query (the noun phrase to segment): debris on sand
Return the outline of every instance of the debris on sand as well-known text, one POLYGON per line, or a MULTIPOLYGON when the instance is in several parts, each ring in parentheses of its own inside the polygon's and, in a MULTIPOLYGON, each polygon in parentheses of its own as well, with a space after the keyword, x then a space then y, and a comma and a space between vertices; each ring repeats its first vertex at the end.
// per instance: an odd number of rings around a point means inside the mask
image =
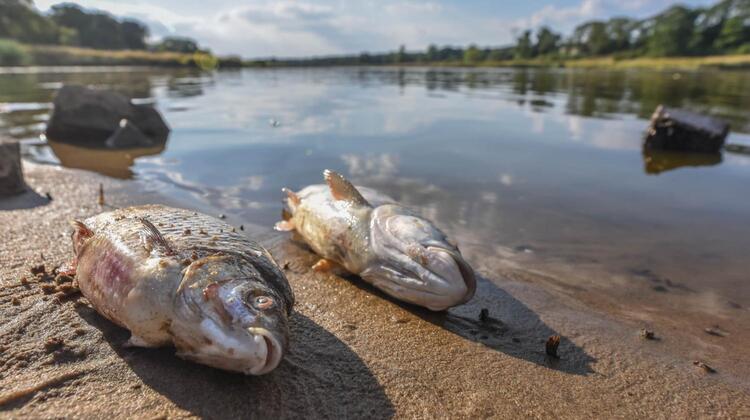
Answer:
POLYGON ((18 306, 22 303, 20 301, 17 297, 13 297, 11 300, 11 304, 14 306, 18 306))
POLYGON ((715 325, 715 326, 707 328, 704 329, 704 332, 710 335, 721 337, 724 337, 728 335, 728 333, 719 327, 715 325))
POLYGON ((701 368, 704 372, 709 373, 716 373, 716 370, 702 361, 695 360, 693 363, 695 366, 701 368))
MULTIPOLYGON (((40 289, 46 295, 55 294, 55 297, 58 301, 66 297, 74 295, 80 292, 78 285, 73 276, 67 274, 59 273, 57 267, 50 272, 48 272, 43 264, 29 268, 32 274, 34 274, 40 289)), ((25 277, 20 280, 22 285, 28 284, 28 281, 25 277)))
POLYGON ((226 215, 224 214, 219 214, 219 219, 226 219, 226 215))
POLYGON ((647 340, 655 340, 656 338, 654 331, 650 330, 644 328, 640 330, 640 337, 647 340))
POLYGON ((46 274, 46 268, 44 264, 38 264, 40 265, 32 266, 30 269, 31 274, 36 276, 40 274, 46 274))
POLYGON ((104 191, 103 184, 101 183, 99 184, 99 188, 98 205, 100 206, 104 206, 105 202, 104 195, 104 191))
POLYGON ((546 354, 551 357, 559 358, 558 352, 558 348, 561 340, 561 335, 554 335, 550 336, 546 342, 545 347, 546 354))
POLYGON ((33 386, 8 393, 0 396, 0 407, 18 400, 29 397, 38 392, 50 387, 56 386, 62 383, 80 376, 86 372, 85 370, 77 370, 60 375, 43 381, 33 386))
POLYGON ((490 319, 489 315, 489 311, 487 308, 483 308, 480 310, 479 317, 480 322, 485 323, 490 319))
POLYGON ((51 353, 62 348, 65 344, 63 338, 53 337, 47 340, 44 344, 45 351, 48 353, 51 353))

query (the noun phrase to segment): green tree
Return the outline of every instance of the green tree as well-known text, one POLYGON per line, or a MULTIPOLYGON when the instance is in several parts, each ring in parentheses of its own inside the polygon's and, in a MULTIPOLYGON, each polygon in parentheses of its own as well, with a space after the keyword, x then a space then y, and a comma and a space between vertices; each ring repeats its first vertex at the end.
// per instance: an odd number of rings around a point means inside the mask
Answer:
POLYGON ((463 60, 465 64, 475 64, 482 60, 482 52, 477 46, 472 44, 464 51, 463 60))
POLYGON ((197 42, 192 39, 185 37, 165 37, 162 41, 154 46, 154 49, 158 51, 165 51, 185 53, 195 53, 200 51, 197 42))
POLYGON ((551 54, 557 52, 561 36, 553 32, 546 26, 539 29, 537 33, 537 39, 536 50, 538 55, 546 55, 551 54))
POLYGON ((146 39, 148 35, 148 28, 139 22, 132 20, 124 20, 121 24, 121 34, 124 47, 128 49, 139 50, 146 49, 146 39))
POLYGON ((610 52, 611 48, 612 42, 607 31, 606 24, 602 22, 593 22, 590 27, 590 30, 586 44, 587 46, 587 51, 592 55, 602 55, 610 52))
POLYGON ((439 56, 439 50, 437 46, 433 44, 430 44, 428 48, 426 54, 426 60, 431 62, 438 61, 439 61, 440 57, 439 56))
POLYGON ((398 50, 394 57, 394 62, 397 63, 401 63, 405 62, 406 56, 406 49, 404 45, 401 45, 398 50))
POLYGON ((724 24, 719 34, 714 43, 716 49, 726 52, 739 46, 746 42, 750 41, 750 26, 746 26, 744 22, 747 18, 741 16, 737 16, 727 20, 724 24))
POLYGON ((515 50, 515 57, 517 58, 524 59, 533 57, 534 53, 533 48, 533 44, 531 38, 531 30, 526 30, 517 40, 517 44, 515 50))
POLYGON ((694 19, 695 17, 693 12, 686 8, 681 6, 674 6, 659 16, 657 18, 653 29, 653 33, 649 38, 647 42, 647 49, 649 54, 655 56, 670 56, 685 55, 689 53, 688 47, 693 33, 694 19))

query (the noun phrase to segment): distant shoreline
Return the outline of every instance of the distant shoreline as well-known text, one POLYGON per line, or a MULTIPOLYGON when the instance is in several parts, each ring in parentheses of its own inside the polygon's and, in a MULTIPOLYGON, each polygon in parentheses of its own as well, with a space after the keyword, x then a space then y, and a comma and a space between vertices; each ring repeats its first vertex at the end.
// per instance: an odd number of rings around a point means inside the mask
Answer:
POLYGON ((496 61, 484 61, 476 63, 466 63, 462 61, 424 62, 374 64, 321 64, 307 63, 303 60, 293 63, 274 62, 269 60, 252 60, 243 62, 243 67, 272 68, 338 67, 427 67, 496 68, 523 67, 546 68, 619 68, 678 69, 694 69, 707 67, 714 68, 726 68, 731 69, 750 68, 750 53, 740 55, 721 55, 693 57, 645 57, 621 59, 609 56, 567 59, 549 59, 545 58, 531 59, 520 59, 496 61))
POLYGON ((24 56, 20 62, 0 64, 0 69, 11 67, 56 67, 79 66, 140 66, 196 68, 206 70, 221 68, 301 68, 324 67, 386 67, 390 66, 409 67, 451 67, 474 68, 530 67, 543 68, 594 68, 617 69, 637 68, 660 69, 695 69, 704 67, 729 69, 750 68, 750 54, 677 57, 655 57, 621 58, 610 56, 564 59, 547 58, 519 59, 470 63, 458 60, 433 62, 385 63, 318 64, 313 59, 263 60, 241 60, 236 57, 219 57, 204 53, 157 52, 140 50, 102 50, 86 48, 48 45, 21 45, 24 56))

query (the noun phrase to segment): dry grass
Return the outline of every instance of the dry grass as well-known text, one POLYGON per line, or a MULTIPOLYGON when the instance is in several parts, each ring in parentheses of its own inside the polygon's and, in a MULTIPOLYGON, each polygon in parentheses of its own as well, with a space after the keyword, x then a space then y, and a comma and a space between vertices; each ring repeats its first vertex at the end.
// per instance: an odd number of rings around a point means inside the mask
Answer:
POLYGON ((77 47, 24 45, 32 65, 59 65, 63 66, 70 65, 142 65, 178 67, 187 66, 205 68, 214 68, 217 64, 217 58, 209 54, 201 53, 190 54, 171 52, 155 52, 139 50, 101 50, 77 47))

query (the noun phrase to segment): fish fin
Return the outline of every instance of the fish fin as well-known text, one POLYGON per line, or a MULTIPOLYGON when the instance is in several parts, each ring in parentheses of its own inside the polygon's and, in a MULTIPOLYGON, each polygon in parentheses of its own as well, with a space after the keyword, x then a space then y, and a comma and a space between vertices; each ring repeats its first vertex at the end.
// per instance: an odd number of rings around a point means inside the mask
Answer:
POLYGON ((122 345, 129 348, 138 347, 149 348, 158 347, 158 345, 154 345, 148 342, 142 338, 136 335, 131 333, 130 338, 122 345))
POLYGON ((286 232, 287 231, 291 231, 295 229, 294 223, 288 220, 278 221, 274 226, 274 229, 278 231, 286 232))
POLYGON ((332 270, 336 264, 332 261, 324 258, 323 259, 319 259, 312 267, 313 271, 318 272, 328 272, 332 270))
POLYGON ((77 220, 70 221, 74 229, 74 231, 71 237, 73 242, 74 252, 75 250, 76 255, 82 247, 86 240, 87 239, 93 237, 95 233, 82 222, 77 220))
POLYGON ((340 174, 334 171, 326 169, 324 172, 324 178, 326 181, 335 200, 341 200, 364 206, 370 206, 370 205, 357 189, 345 178, 340 174))
POLYGON ((282 192, 284 192, 287 196, 290 205, 292 206, 296 206, 300 204, 301 200, 301 198, 293 191, 285 187, 286 188, 282 188, 282 192))
POLYGON ((155 226, 151 222, 144 218, 139 218, 139 220, 143 225, 140 231, 141 238, 146 248, 149 252, 155 248, 161 255, 174 255, 175 252, 169 243, 155 226))

